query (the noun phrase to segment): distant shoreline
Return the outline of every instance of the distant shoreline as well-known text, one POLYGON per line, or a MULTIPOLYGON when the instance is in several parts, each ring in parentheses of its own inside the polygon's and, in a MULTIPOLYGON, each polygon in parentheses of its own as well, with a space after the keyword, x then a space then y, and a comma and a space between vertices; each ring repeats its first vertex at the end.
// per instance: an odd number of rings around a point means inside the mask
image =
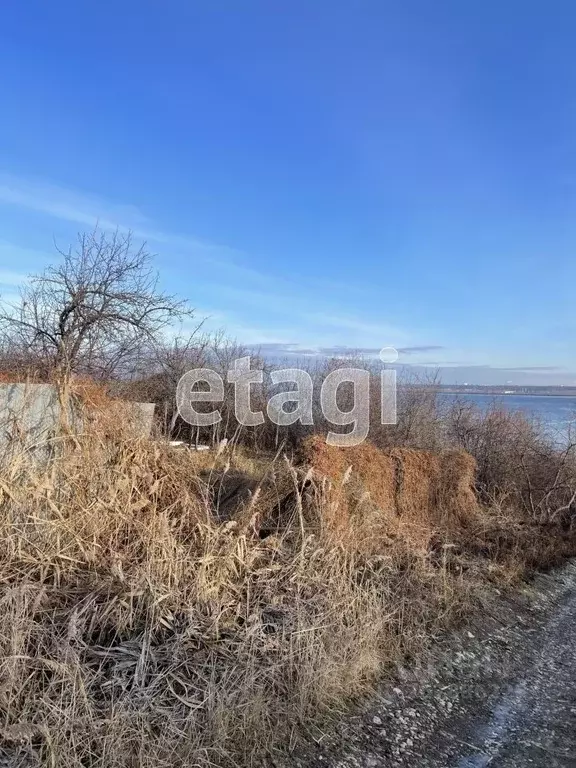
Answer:
POLYGON ((439 388, 435 387, 438 394, 454 395, 496 397, 554 397, 561 398, 576 399, 576 390, 572 390, 568 392, 559 392, 555 391, 545 392, 525 392, 479 391, 476 389, 465 389, 439 388))

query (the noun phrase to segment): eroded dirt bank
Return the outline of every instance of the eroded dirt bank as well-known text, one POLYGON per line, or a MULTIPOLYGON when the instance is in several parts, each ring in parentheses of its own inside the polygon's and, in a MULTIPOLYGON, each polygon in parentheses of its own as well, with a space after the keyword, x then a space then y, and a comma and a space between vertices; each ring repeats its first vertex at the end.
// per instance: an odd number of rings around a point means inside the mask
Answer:
POLYGON ((334 735, 315 733, 316 745, 296 753, 283 765, 375 768, 379 766, 408 765, 417 768, 483 768, 507 768, 523 766, 576 766, 576 564, 572 563, 552 573, 538 576, 535 581, 512 596, 496 600, 458 632, 444 639, 425 667, 410 672, 400 669, 396 681, 380 690, 368 707, 343 721, 334 735))

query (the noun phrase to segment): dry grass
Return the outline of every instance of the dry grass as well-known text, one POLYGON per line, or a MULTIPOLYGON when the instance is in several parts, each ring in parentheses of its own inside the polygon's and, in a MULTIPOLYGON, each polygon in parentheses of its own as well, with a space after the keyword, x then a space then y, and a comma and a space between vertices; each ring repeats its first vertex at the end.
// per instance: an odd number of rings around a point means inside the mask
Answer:
POLYGON ((283 458, 181 450, 125 435, 117 417, 111 425, 92 420, 93 430, 74 440, 61 440, 52 461, 43 464, 14 452, 3 464, 0 485, 0 604, 4 617, 0 630, 0 756, 11 766, 105 767, 246 765, 292 742, 310 723, 341 711, 349 699, 365 694, 386 668, 407 654, 416 654, 436 632, 464 610, 492 578, 502 583, 545 554, 556 533, 539 546, 520 518, 510 521, 506 509, 479 512, 471 487, 472 461, 463 454, 427 454, 405 450, 382 454, 367 444, 358 450, 349 473, 350 455, 308 448, 307 465, 295 466, 283 458), (217 522, 214 490, 232 471, 253 479, 249 495, 227 522, 217 522), (369 547, 376 526, 382 535, 369 547))
POLYGON ((479 509, 474 490, 475 460, 463 451, 445 451, 440 453, 404 448, 396 448, 384 451, 367 442, 353 448, 340 448, 327 445, 318 435, 304 441, 301 450, 301 459, 312 468, 316 475, 330 480, 326 503, 321 505, 327 527, 347 540, 348 545, 381 554, 399 538, 410 548, 425 554, 436 536, 451 537, 477 517, 479 509))

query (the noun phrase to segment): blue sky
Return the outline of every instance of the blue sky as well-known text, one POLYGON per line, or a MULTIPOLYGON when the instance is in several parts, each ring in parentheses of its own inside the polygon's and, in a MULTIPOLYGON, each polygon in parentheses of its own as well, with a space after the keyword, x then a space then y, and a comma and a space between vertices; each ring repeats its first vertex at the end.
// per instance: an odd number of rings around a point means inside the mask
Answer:
POLYGON ((402 362, 441 367, 444 381, 576 383, 574 292, 576 283, 576 7, 572 2, 426 0, 346 2, 325 0, 193 2, 28 0, 3 7, 0 29, 0 288, 10 297, 26 272, 40 269, 53 258, 53 239, 65 246, 78 230, 93 226, 131 228, 154 251, 165 288, 188 297, 211 327, 224 327, 241 341, 278 350, 399 347, 402 362))

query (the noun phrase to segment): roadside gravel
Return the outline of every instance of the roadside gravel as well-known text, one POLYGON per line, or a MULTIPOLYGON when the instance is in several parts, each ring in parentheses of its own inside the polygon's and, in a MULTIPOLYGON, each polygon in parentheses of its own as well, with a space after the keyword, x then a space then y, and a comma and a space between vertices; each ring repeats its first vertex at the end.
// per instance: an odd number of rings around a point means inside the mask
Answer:
POLYGON ((561 569, 542 575, 513 595, 496 600, 480 615, 473 617, 467 626, 445 638, 425 667, 409 671, 400 668, 395 682, 383 687, 366 708, 344 719, 334 733, 317 735, 315 744, 297 751, 290 759, 276 762, 276 766, 337 766, 341 768, 376 768, 380 766, 409 766, 413 768, 506 768, 525 766, 553 768, 576 765, 576 564, 571 563, 561 569))

